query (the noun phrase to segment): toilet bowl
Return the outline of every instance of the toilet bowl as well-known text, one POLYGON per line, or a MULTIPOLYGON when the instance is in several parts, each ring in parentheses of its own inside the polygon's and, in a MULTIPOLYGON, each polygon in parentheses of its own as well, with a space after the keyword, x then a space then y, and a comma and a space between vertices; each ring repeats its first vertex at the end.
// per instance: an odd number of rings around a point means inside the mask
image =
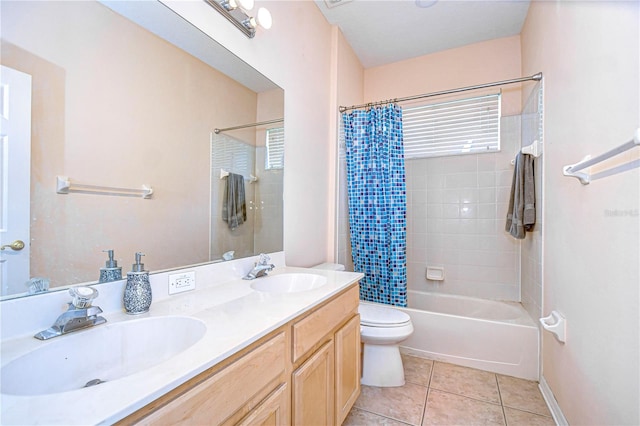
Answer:
MULTIPOLYGON (((403 312, 384 305, 368 302, 360 301, 359 307, 361 338, 364 347, 363 352, 363 373, 361 379, 361 384, 370 386, 383 387, 390 387, 403 386, 405 383, 403 366, 398 344, 413 334, 413 327, 409 315, 403 312)), ((314 267, 318 269, 344 271, 344 266, 339 264, 325 263, 314 267)))
POLYGON ((401 311, 378 304, 360 301, 359 309, 361 325, 361 340, 364 344, 363 363, 363 372, 361 380, 361 384, 370 386, 385 387, 403 386, 405 383, 404 370, 399 348, 399 343, 409 337, 414 331, 409 315, 401 311))

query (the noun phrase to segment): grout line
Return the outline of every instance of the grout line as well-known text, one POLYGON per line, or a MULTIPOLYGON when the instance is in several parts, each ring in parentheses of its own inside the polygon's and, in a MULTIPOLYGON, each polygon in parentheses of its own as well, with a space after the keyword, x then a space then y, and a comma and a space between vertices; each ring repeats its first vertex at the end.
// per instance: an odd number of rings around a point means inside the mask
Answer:
POLYGON ((378 417, 390 420, 410 426, 417 426, 406 421, 397 419, 392 417, 385 416, 378 413, 367 410, 363 408, 355 407, 351 409, 355 408, 357 410, 371 414, 378 417))
POLYGON ((433 390, 438 392, 447 394, 455 396, 462 398, 469 399, 475 401, 492 405, 497 406, 503 407, 501 403, 498 403, 470 396, 457 393, 450 391, 438 389, 430 389, 428 390, 433 390))
POLYGON ((501 393, 500 385, 497 374, 494 374, 495 378, 499 396, 501 408, 502 409, 504 424, 508 426, 504 403, 501 393))
POLYGON ((430 391, 431 393, 431 381, 434 373, 436 361, 432 360, 431 361, 431 365, 426 387, 427 387, 427 390, 425 398, 423 410, 422 411, 422 415, 420 421, 420 425, 422 425, 424 421, 427 411, 427 407, 430 391))

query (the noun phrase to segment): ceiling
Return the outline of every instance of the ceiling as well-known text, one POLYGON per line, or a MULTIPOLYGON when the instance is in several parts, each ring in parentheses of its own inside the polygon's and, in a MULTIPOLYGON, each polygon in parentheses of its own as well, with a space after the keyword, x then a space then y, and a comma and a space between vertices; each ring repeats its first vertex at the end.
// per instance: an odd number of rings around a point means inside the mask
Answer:
POLYGON ((520 33, 529 7, 529 0, 500 0, 496 1, 474 0, 441 0, 436 2, 427 0, 314 0, 328 22, 339 27, 365 68, 374 67, 436 52, 492 39, 516 35, 520 33))

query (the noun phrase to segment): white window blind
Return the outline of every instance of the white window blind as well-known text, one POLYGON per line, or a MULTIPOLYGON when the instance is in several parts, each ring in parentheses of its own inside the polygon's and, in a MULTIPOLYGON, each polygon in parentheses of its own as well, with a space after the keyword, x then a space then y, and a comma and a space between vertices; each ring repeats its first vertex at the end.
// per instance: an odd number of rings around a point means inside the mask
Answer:
POLYGON ((284 165, 284 127, 274 128, 266 130, 266 144, 267 152, 265 158, 265 170, 276 169, 283 169, 284 165))
POLYGON ((403 109, 403 133, 405 158, 415 158, 489 152, 495 152, 500 150, 500 94, 493 94, 483 96, 414 107, 403 109))

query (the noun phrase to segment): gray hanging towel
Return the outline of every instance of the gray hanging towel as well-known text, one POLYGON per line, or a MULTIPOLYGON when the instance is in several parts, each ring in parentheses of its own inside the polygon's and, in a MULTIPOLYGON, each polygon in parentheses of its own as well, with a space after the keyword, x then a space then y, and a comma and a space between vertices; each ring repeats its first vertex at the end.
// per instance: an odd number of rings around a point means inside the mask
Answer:
POLYGON ((505 228, 514 238, 520 239, 524 239, 526 232, 532 231, 534 227, 536 218, 535 203, 534 157, 527 154, 518 153, 515 160, 515 166, 505 228))
POLYGON ((225 222, 227 222, 229 229, 233 230, 245 222, 247 218, 245 196, 244 179, 242 175, 232 173, 228 173, 223 201, 222 217, 225 222))

